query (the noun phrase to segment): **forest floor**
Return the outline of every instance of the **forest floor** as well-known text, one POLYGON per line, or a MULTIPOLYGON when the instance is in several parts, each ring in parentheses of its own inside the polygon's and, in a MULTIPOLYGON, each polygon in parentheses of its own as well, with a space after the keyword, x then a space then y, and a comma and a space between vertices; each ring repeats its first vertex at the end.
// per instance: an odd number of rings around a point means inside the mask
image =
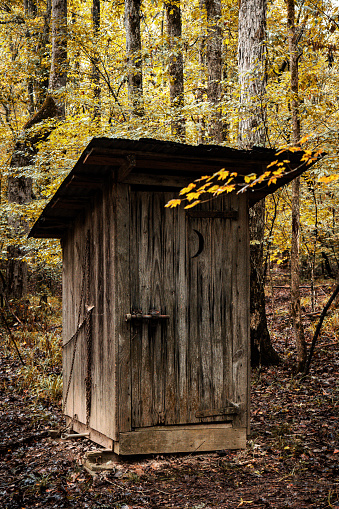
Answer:
MULTIPOLYGON (((185 508, 189 509, 230 508, 290 508, 339 509, 339 414, 338 410, 339 378, 339 324, 338 311, 334 310, 328 320, 319 340, 309 376, 303 380, 293 373, 294 344, 288 309, 289 297, 287 288, 275 287, 268 302, 271 334, 275 346, 284 361, 278 368, 266 368, 252 371, 251 420, 251 432, 246 451, 221 451, 213 453, 148 457, 120 462, 112 471, 92 476, 85 471, 82 464, 85 452, 98 448, 86 439, 67 441, 49 437, 49 430, 64 426, 60 405, 42 404, 28 389, 22 390, 16 381, 20 363, 2 341, 0 373, 0 507, 8 509, 45 508, 136 509, 185 508)), ((330 291, 329 284, 318 290, 320 310, 330 291)), ((309 308, 309 289, 304 289, 305 315, 309 308)), ((311 338, 314 325, 307 319, 307 335, 311 338)))

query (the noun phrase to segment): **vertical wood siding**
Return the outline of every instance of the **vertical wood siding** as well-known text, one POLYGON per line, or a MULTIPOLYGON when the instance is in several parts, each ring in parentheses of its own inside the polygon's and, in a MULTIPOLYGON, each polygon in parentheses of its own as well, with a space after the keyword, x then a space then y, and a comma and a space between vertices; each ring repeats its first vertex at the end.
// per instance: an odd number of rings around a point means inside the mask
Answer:
MULTIPOLYGON (((89 298, 85 298, 84 304, 94 305, 92 316, 92 365, 91 406, 90 427, 112 438, 117 437, 115 418, 115 397, 114 388, 116 384, 116 352, 114 338, 113 302, 114 296, 113 282, 114 268, 113 257, 114 247, 114 211, 112 205, 112 182, 105 190, 103 194, 94 198, 86 213, 79 216, 63 242, 63 300, 64 304, 63 323, 64 343, 73 335, 77 327, 78 311, 81 298, 82 281, 86 270, 86 238, 89 231, 90 245, 90 283, 88 291, 89 298)), ((85 381, 87 374, 87 347, 84 327, 79 335, 73 375, 65 413, 72 418, 75 414, 80 422, 86 423, 86 398, 85 381)), ((74 346, 74 342, 64 349, 64 386, 66 387, 69 375, 74 346)), ((80 323, 85 315, 85 308, 83 304, 80 323)))
MULTIPOLYGON (((186 216, 184 209, 170 210, 163 208, 172 194, 135 191, 131 196, 131 227, 130 231, 131 253, 130 266, 131 288, 131 310, 147 314, 151 308, 171 316, 168 320, 153 326, 152 323, 135 323, 131 325, 132 385, 132 426, 136 428, 165 424, 194 423, 203 421, 196 414, 202 411, 219 411, 227 406, 230 401, 241 405, 243 413, 237 420, 243 422, 246 416, 248 380, 248 269, 247 207, 245 198, 231 196, 204 204, 199 210, 238 210, 239 220, 220 218, 197 218, 186 216), (198 231, 204 239, 204 249, 198 257, 193 257, 198 249, 198 235, 194 230, 198 231)), ((204 417, 203 422, 225 420, 223 416, 204 417)))

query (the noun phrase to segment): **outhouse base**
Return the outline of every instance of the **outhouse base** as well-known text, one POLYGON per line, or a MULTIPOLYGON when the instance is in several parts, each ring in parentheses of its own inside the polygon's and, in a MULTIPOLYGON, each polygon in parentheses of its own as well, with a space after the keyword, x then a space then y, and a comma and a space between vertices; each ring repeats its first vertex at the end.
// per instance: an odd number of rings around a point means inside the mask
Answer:
MULTIPOLYGON (((203 452, 227 449, 245 449, 246 445, 247 432, 247 428, 233 428, 231 423, 220 423, 168 426, 161 426, 146 428, 139 428, 129 432, 119 433, 119 441, 114 441, 95 430, 86 428, 85 424, 73 420, 72 424, 73 430, 79 433, 89 431, 89 438, 94 442, 121 455, 131 455, 196 452, 203 452)), ((71 424, 71 419, 67 418, 68 423, 71 424)))

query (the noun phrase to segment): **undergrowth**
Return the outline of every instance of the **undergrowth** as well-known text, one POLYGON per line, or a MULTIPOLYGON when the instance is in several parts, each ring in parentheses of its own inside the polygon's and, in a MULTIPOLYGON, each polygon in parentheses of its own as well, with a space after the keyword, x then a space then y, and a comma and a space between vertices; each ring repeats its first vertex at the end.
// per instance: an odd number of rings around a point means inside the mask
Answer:
POLYGON ((16 356, 21 365, 16 381, 17 388, 22 391, 29 390, 36 398, 37 402, 46 404, 53 403, 60 403, 62 399, 62 347, 61 324, 61 299, 57 297, 49 297, 30 296, 20 300, 14 300, 4 303, 1 313, 2 328, 2 336, 8 356, 16 356))

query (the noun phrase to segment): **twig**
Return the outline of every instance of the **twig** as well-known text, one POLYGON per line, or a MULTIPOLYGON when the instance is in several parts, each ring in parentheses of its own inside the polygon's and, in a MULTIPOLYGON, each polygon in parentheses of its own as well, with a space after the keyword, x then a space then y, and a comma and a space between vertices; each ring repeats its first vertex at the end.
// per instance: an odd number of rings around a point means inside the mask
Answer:
POLYGON ((46 331, 46 332, 50 332, 57 329, 62 328, 62 325, 56 325, 58 326, 53 326, 48 328, 46 331))
POLYGON ((170 496, 171 494, 167 492, 160 490, 156 488, 154 488, 157 492, 170 496))
POLYGON ((311 361, 314 353, 315 345, 321 330, 322 324, 329 308, 339 292, 339 284, 338 284, 324 308, 322 312, 318 323, 313 337, 311 346, 308 358, 305 366, 304 373, 305 376, 308 375, 311 361))
POLYGON ((16 320, 22 327, 23 325, 23 324, 21 320, 19 319, 11 308, 6 296, 4 292, 2 292, 2 295, 4 299, 9 311, 16 320))
MULTIPOLYGON (((273 288, 276 289, 290 289, 290 285, 274 285, 273 288)), ((328 287, 333 285, 332 284, 327 284, 329 285, 322 285, 314 286, 314 289, 323 289, 324 286, 328 287)), ((300 288, 303 289, 311 289, 311 285, 300 285, 300 288)))
POLYGON ((10 338, 14 345, 17 353, 22 365, 25 366, 25 363, 22 358, 17 345, 15 341, 14 337, 6 319, 6 318, 2 310, 1 311, 1 315, 7 329, 9 334, 10 338))

